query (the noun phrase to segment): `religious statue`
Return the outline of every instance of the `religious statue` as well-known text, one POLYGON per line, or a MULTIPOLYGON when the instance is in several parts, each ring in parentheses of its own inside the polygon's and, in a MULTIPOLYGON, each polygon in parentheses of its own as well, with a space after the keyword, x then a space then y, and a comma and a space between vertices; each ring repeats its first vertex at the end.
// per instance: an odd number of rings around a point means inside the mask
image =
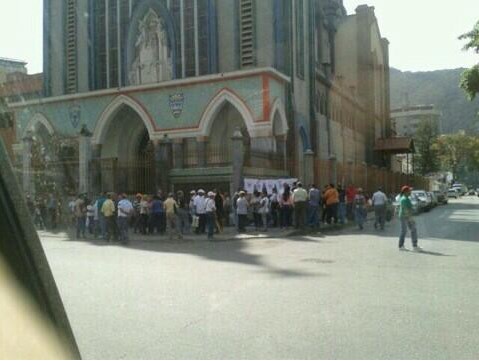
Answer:
POLYGON ((154 10, 149 9, 145 17, 140 22, 138 36, 135 45, 135 55, 134 60, 129 71, 129 80, 131 85, 147 84, 170 80, 173 78, 173 72, 171 52, 168 46, 168 39, 164 21, 158 16, 154 10))

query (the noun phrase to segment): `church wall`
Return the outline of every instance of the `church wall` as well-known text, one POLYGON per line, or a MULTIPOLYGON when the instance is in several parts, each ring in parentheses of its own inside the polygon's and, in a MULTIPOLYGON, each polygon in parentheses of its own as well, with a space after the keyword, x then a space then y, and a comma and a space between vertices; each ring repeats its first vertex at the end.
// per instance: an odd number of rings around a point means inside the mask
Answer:
POLYGON ((78 92, 85 92, 89 90, 89 63, 90 65, 89 57, 90 53, 89 52, 89 15, 88 17, 89 10, 88 1, 77 1, 77 70, 78 74, 77 78, 78 84, 78 92))
POLYGON ((357 58, 358 60, 356 35, 357 27, 356 17, 350 16, 341 24, 336 36, 336 74, 341 76, 344 78, 344 82, 347 87, 353 86, 357 88, 358 84, 358 73, 357 58))
POLYGON ((90 131, 94 130, 102 114, 118 95, 123 94, 140 104, 154 121, 153 127, 159 132, 174 133, 179 137, 184 130, 187 137, 192 132, 196 131, 203 114, 210 103, 222 90, 227 89, 238 96, 246 105, 251 112, 252 119, 261 126, 266 118, 269 122, 269 114, 264 114, 265 110, 273 105, 273 101, 279 97, 284 104, 284 93, 281 89, 281 82, 271 77, 267 77, 270 90, 270 95, 263 93, 264 80, 262 76, 251 76, 238 79, 226 79, 222 81, 213 81, 206 84, 202 83, 173 86, 157 89, 134 91, 110 91, 109 94, 97 95, 90 93, 85 97, 70 98, 40 104, 33 102, 24 107, 20 104, 16 111, 19 142, 28 123, 36 113, 41 113, 51 122, 57 134, 63 136, 77 136, 84 123, 90 131), (170 95, 183 94, 184 100, 181 113, 175 117, 170 106, 170 95), (78 116, 72 118, 72 114, 78 116))
POLYGON ((237 17, 238 11, 238 0, 216 0, 218 28, 218 41, 219 71, 220 73, 233 71, 239 68, 239 55, 238 21, 237 17))
POLYGON ((257 67, 274 67, 274 61, 275 48, 274 37, 274 23, 273 0, 262 0, 256 2, 256 24, 258 30, 256 35, 257 67))

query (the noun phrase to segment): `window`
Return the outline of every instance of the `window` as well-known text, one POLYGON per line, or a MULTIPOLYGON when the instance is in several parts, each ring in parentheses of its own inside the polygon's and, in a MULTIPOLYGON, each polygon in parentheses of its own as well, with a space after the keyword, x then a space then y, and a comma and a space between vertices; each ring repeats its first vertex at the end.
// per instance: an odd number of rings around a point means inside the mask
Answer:
POLYGON ((254 16, 255 18, 254 4, 253 0, 240 0, 239 5, 240 3, 240 55, 241 67, 247 67, 255 65, 255 53, 254 49, 255 45, 255 31, 254 16))
POLYGON ((68 0, 67 4, 66 33, 66 79, 66 93, 75 93, 77 89, 77 33, 76 10, 76 0, 68 0))

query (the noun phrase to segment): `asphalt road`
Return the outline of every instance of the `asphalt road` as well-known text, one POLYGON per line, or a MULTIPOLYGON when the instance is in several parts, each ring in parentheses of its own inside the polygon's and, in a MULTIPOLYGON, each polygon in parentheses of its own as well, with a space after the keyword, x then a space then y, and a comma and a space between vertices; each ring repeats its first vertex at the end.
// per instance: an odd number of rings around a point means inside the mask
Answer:
POLYGON ((364 234, 352 229, 323 236, 288 239, 260 239, 215 243, 200 241, 178 243, 134 242, 128 247, 66 240, 63 234, 41 236, 83 357, 89 359, 325 359, 479 359, 479 199, 471 197, 452 202, 417 218, 421 245, 427 251, 422 254, 397 251, 398 224, 394 221, 383 234, 375 231, 369 223, 364 234))

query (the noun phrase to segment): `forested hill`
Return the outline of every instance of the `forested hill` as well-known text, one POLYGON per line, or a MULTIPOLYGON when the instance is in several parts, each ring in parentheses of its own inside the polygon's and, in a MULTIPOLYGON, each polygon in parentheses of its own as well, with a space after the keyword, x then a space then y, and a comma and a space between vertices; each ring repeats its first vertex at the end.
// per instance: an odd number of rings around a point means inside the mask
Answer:
POLYGON ((452 133, 462 130, 477 132, 479 131, 479 100, 477 97, 472 103, 467 99, 463 90, 459 88, 460 76, 464 69, 459 69, 443 70, 427 72, 402 72, 391 67, 391 105, 392 109, 400 107, 404 105, 404 94, 408 93, 410 105, 425 105, 434 104, 443 114, 442 122, 442 133, 452 133))

